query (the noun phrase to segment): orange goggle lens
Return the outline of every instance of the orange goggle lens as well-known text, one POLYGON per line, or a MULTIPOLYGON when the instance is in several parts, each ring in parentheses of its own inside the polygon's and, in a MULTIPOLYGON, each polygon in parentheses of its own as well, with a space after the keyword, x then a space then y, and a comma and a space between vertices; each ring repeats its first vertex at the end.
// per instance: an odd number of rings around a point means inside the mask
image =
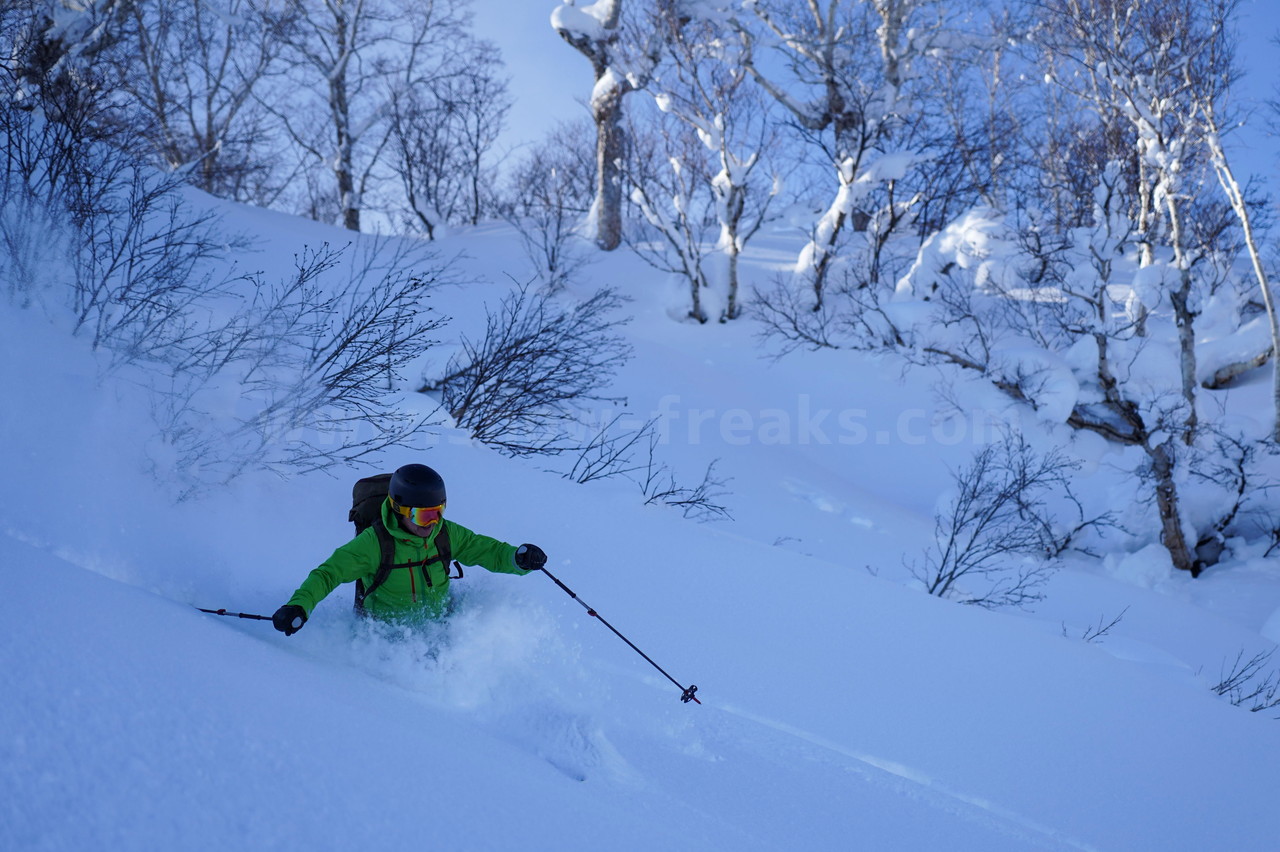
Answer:
POLYGON ((402 507, 391 500, 391 506, 395 512, 418 526, 425 527, 438 522, 442 517, 445 505, 441 504, 433 507, 402 507))

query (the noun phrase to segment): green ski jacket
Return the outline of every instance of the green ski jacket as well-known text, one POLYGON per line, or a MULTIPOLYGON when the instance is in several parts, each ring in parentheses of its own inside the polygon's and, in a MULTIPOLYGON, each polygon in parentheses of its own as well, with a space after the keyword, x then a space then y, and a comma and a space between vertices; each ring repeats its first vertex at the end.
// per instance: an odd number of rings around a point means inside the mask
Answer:
MULTIPOLYGON (((384 500, 381 509, 382 520, 394 540, 394 564, 415 563, 408 567, 392 569, 385 582, 364 598, 364 611, 373 616, 386 619, 435 619, 445 615, 449 598, 448 566, 438 562, 435 542, 440 526, 426 540, 401 529, 397 516, 384 500)), ((309 618, 316 605, 341 584, 362 580, 366 587, 372 583, 380 563, 381 553, 375 529, 368 528, 342 546, 310 573, 287 603, 303 607, 309 618)), ((465 565, 478 565, 493 572, 523 575, 529 573, 518 568, 514 560, 516 546, 476 533, 445 518, 440 522, 448 527, 453 559, 465 565)))

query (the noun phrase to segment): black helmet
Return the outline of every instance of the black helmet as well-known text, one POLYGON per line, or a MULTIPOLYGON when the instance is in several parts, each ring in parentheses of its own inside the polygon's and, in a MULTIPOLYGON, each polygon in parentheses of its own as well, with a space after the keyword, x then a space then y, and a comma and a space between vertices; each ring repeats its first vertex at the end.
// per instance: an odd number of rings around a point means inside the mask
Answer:
POLYGON ((389 494, 393 502, 402 507, 432 507, 443 505, 446 501, 445 485, 441 476, 430 467, 420 464, 409 464, 399 468, 393 473, 389 487, 389 494))

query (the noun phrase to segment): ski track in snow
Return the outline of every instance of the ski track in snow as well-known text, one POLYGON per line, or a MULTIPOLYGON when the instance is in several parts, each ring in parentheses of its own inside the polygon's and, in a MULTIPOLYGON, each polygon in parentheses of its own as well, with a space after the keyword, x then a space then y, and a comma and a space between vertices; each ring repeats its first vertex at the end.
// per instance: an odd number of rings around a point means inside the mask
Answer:
POLYGON ((728 714, 847 758, 862 768, 859 774, 869 782, 892 788, 909 795, 923 793, 933 806, 973 821, 992 823, 1026 841, 1057 848, 1099 852, 1098 848, 992 802, 948 788, 922 773, 898 763, 854 750, 825 738, 779 721, 769 719, 741 708, 715 703, 714 708, 728 714))

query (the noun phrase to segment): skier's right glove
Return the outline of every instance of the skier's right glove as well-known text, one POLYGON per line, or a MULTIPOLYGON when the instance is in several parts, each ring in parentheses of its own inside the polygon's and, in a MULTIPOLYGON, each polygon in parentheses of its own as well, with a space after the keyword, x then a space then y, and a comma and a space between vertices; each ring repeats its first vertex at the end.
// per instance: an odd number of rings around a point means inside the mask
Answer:
POLYGON ((543 568, 548 560, 546 554, 536 545, 526 543, 519 546, 514 556, 514 560, 517 567, 525 571, 534 571, 543 568))
POLYGON ((307 620, 306 612, 300 605, 284 605, 275 612, 272 619, 273 627, 289 636, 301 629, 307 620))

